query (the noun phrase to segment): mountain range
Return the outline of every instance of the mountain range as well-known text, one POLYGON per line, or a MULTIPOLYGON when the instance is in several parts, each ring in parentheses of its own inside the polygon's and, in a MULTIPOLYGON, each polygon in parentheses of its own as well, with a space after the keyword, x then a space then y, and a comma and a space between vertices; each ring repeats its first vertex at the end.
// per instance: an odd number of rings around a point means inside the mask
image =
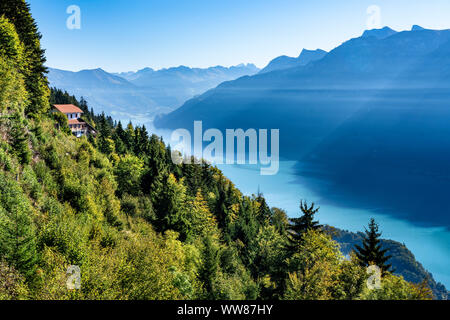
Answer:
POLYGON ((78 97, 83 96, 96 111, 104 111, 118 119, 125 121, 131 120, 135 123, 150 123, 156 114, 173 110, 182 105, 185 101, 210 89, 215 87, 223 81, 233 80, 242 76, 255 74, 260 71, 254 64, 242 64, 228 68, 219 66, 204 69, 181 66, 174 68, 155 70, 147 68, 135 72, 109 73, 101 69, 85 70, 74 72, 50 68, 48 78, 51 86, 68 91, 78 97))
POLYGON ((450 117, 450 30, 427 30, 415 25, 410 31, 397 32, 389 28, 366 31, 362 36, 345 42, 319 59, 302 66, 262 73, 226 82, 200 96, 188 101, 180 108, 155 120, 156 127, 172 129, 179 128, 192 129, 194 120, 203 120, 203 128, 249 128, 280 129, 280 156, 297 161, 298 180, 331 202, 359 208, 375 209, 422 226, 436 226, 450 228, 450 206, 446 190, 450 190, 450 127, 447 122, 450 117))
MULTIPOLYGON (((410 31, 398 32, 388 27, 365 31, 361 36, 345 42, 330 52, 304 49, 297 58, 284 56, 275 58, 262 71, 250 64, 228 68, 218 67, 203 69, 183 67, 155 70, 147 68, 134 72, 108 73, 101 69, 74 72, 50 69, 49 79, 52 86, 68 90, 78 96, 84 96, 96 110, 103 110, 119 119, 130 119, 138 123, 150 122, 156 114, 167 113, 156 118, 155 125, 160 128, 191 128, 194 120, 202 120, 205 128, 280 128, 281 137, 281 157, 298 160, 297 168, 298 182, 305 184, 330 202, 350 206, 373 209, 405 219, 419 225, 449 227, 450 221, 446 190, 450 189, 450 174, 448 167, 450 156, 450 130, 448 123, 450 112, 447 103, 450 99, 450 30, 428 30, 415 25, 410 31)), ((434 293, 444 298, 446 291, 442 284, 437 284, 403 244, 385 239, 383 246, 395 252, 395 265, 407 280, 417 282, 428 277, 434 293)), ((363 235, 341 231, 336 238, 343 248, 344 254, 361 241, 363 235)))

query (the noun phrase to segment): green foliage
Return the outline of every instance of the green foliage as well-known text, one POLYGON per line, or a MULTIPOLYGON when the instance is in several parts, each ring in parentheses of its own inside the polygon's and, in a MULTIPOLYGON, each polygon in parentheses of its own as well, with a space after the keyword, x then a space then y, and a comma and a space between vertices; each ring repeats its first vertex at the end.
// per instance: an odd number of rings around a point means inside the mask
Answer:
MULTIPOLYGON (((430 289, 432 289, 434 296, 439 300, 447 300, 448 293, 444 285, 435 281, 432 276, 416 259, 411 251, 403 244, 396 241, 385 239, 381 239, 382 248, 388 249, 389 253, 392 257, 389 262, 395 270, 394 275, 402 275, 406 281, 416 284, 426 282, 430 289)), ((361 232, 355 233, 328 227, 332 231, 334 241, 335 240, 340 244, 342 252, 346 255, 350 255, 355 245, 361 245, 365 237, 365 234, 361 232)))
POLYGON ((71 263, 76 264, 81 263, 85 256, 86 244, 88 229, 82 226, 84 222, 82 218, 77 218, 72 210, 67 205, 63 206, 53 199, 49 199, 49 203, 47 205, 49 208, 48 212, 52 213, 41 230, 39 247, 43 248, 44 246, 56 249, 60 253, 71 263))
POLYGON ((199 271, 199 280, 203 283, 205 291, 205 299, 214 299, 216 292, 212 289, 214 289, 215 282, 218 276, 219 268, 220 249, 211 236, 208 236, 203 239, 202 264, 199 271))
POLYGON ((297 248, 301 243, 303 239, 303 234, 311 230, 319 230, 322 226, 317 222, 319 221, 314 221, 314 216, 319 210, 319 208, 315 208, 315 204, 313 202, 309 207, 307 203, 302 200, 300 203, 300 209, 303 214, 300 218, 293 218, 289 219, 292 224, 288 227, 289 235, 289 246, 292 252, 296 252, 297 248))
POLYGON ((52 114, 52 117, 55 121, 58 127, 63 132, 67 134, 71 134, 72 133, 69 127, 68 122, 68 118, 63 114, 59 112, 56 112, 52 114))
POLYGON ((127 216, 144 218, 143 219, 150 223, 154 223, 156 218, 152 204, 149 198, 144 196, 135 197, 128 194, 123 194, 121 201, 121 206, 122 212, 124 212, 127 216))
MULTIPOLYGON (((146 144, 135 136, 145 136, 144 130, 128 126, 127 130, 116 132, 119 127, 101 115, 94 118, 104 137, 125 148, 119 154, 102 152, 99 141, 101 136, 90 139, 78 139, 55 128, 53 118, 40 121, 42 129, 39 139, 32 139, 33 151, 38 155, 32 165, 20 165, 19 152, 7 141, 2 141, 0 156, 5 184, 10 192, 3 194, 2 213, 5 217, 1 235, 13 240, 15 221, 6 206, 22 208, 19 221, 27 236, 19 255, 12 255, 11 241, 5 241, 2 258, 12 271, 25 280, 17 280, 17 289, 33 299, 324 299, 352 299, 371 298, 374 293, 365 291, 367 274, 355 259, 344 260, 336 243, 325 234, 313 227, 304 231, 295 251, 287 250, 290 237, 288 231, 289 224, 285 212, 277 208, 270 209, 262 195, 244 197, 219 170, 203 163, 192 168, 171 164, 170 151, 158 137, 148 136, 146 144), (75 264, 80 267, 82 274, 82 290, 68 291, 65 287, 67 266, 75 264), (147 148, 149 154, 136 155, 147 148)), ((6 298, 21 298, 12 291, 4 294, 6 298)), ((421 299, 425 297, 426 287, 419 290, 421 299)), ((30 122, 24 121, 23 128, 26 133, 30 122)), ((313 208, 304 206, 306 211, 313 208)))
POLYGON ((0 259, 4 259, 10 263, 15 268, 29 278, 33 278, 37 259, 36 240, 35 227, 32 219, 33 213, 31 205, 22 195, 22 190, 18 182, 8 177, 1 173, 0 176, 0 259))
POLYGON ((11 128, 10 130, 11 144, 13 147, 14 152, 17 156, 21 164, 29 164, 31 160, 31 151, 29 147, 28 133, 27 135, 25 120, 16 112, 10 119, 11 128))
POLYGON ((283 249, 285 248, 286 240, 276 229, 274 226, 268 225, 261 228, 255 238, 252 239, 249 244, 249 258, 252 274, 256 279, 265 277, 267 275, 271 276, 276 273, 279 262, 285 259, 283 249))
POLYGON ((324 300, 332 298, 332 293, 337 283, 337 277, 340 265, 343 258, 337 244, 327 235, 311 229, 302 234, 302 240, 297 250, 288 261, 288 268, 293 271, 289 275, 285 299, 304 300, 324 300))
MULTIPOLYGON (((431 295, 426 284, 414 285, 387 273, 383 279, 383 289, 370 292, 366 287, 367 272, 360 263, 370 250, 376 249, 378 262, 386 258, 377 241, 370 240, 357 258, 344 259, 336 242, 327 235, 314 217, 318 209, 301 201, 302 217, 289 220, 283 210, 269 207, 263 195, 244 196, 218 169, 203 161, 198 164, 174 164, 171 159, 172 150, 159 137, 149 134, 145 126, 122 125, 103 113, 96 115, 86 102, 56 88, 49 90, 47 84, 44 52, 40 47, 40 35, 25 0, 1 0, 0 5, 0 299, 131 299, 135 300, 162 299, 426 299, 431 295), (49 103, 54 104, 75 104, 85 112, 83 118, 97 130, 97 135, 78 139, 71 135, 66 118, 60 114, 47 114, 49 103), (80 266, 82 283, 80 291, 66 289, 67 269, 70 265, 80 266)), ((375 227, 368 239, 380 237, 375 227)))
POLYGON ((281 234, 286 234, 287 231, 289 226, 289 220, 286 211, 283 210, 278 208, 273 208, 271 209, 272 213, 271 223, 272 221, 272 223, 281 234))
MULTIPOLYGON (((312 228, 303 233, 295 252, 287 250, 288 236, 288 221, 284 211, 277 209, 269 209, 262 195, 245 197, 215 168, 202 164, 191 170, 171 164, 167 155, 170 150, 155 136, 148 137, 148 148, 154 157, 138 156, 132 150, 140 150, 135 139, 131 149, 126 142, 128 133, 134 137, 142 131, 130 128, 119 135, 126 151, 119 156, 115 154, 106 155, 96 147, 95 140, 79 139, 55 129, 53 120, 42 120, 42 138, 36 141, 37 161, 31 165, 18 166, 18 155, 10 145, 3 144, 0 156, 6 160, 1 169, 16 168, 18 175, 4 176, 11 192, 4 202, 28 209, 24 226, 31 244, 23 243, 22 260, 33 257, 32 265, 16 263, 12 254, 3 255, 5 261, 27 279, 32 275, 33 280, 18 281, 18 288, 24 285, 29 297, 36 299, 272 299, 370 299, 374 293, 365 292, 366 271, 355 259, 345 260, 340 253, 339 248, 326 234, 312 228), (67 267, 73 264, 80 266, 82 274, 82 290, 71 292, 65 289, 67 267), (30 203, 36 204, 36 210, 32 209, 30 203), (18 176, 18 182, 11 178, 18 176)), ((118 140, 115 127, 100 115, 103 126, 111 126, 103 131, 118 140)), ((2 236, 12 234, 12 223, 2 225, 2 236)), ((7 216, 8 211, 2 201, 2 215, 7 216)), ((418 289, 423 297, 426 290, 418 289)), ((17 297, 9 293, 5 298, 17 297)))
POLYGON ((219 236, 219 231, 217 225, 216 219, 210 211, 206 201, 204 200, 202 195, 200 191, 198 191, 195 197, 189 200, 187 204, 186 213, 186 217, 184 218, 188 221, 187 223, 190 228, 189 233, 192 234, 192 237, 205 237, 209 235, 214 235, 219 236))
POLYGON ((20 74, 12 67, 11 63, 6 60, 0 55, 0 113, 9 112, 11 111, 16 112, 22 112, 27 104, 27 98, 28 96, 25 90, 23 80, 20 74))
POLYGON ((119 195, 122 195, 126 193, 135 196, 139 194, 141 183, 141 179, 143 172, 143 161, 138 158, 138 157, 126 154, 128 155, 121 157, 115 169, 115 173, 119 187, 118 190, 119 195))
POLYGON ((0 55, 5 58, 13 62, 13 66, 17 69, 22 71, 24 67, 24 49, 19 37, 16 32, 14 25, 7 20, 4 16, 0 16, 0 55))
POLYGON ((0 260, 0 300, 17 300, 26 299, 28 294, 28 290, 25 284, 25 280, 22 275, 13 268, 9 266, 3 261, 0 260))
POLYGON ((0 15, 0 113, 6 112, 11 112, 22 113, 28 102, 28 94, 25 88, 24 80, 22 74, 25 70, 24 51, 23 45, 22 45, 13 25, 5 18, 0 15))
POLYGON ((23 44, 25 51, 25 67, 23 71, 26 89, 29 94, 30 101, 25 110, 28 115, 37 116, 47 111, 49 106, 48 99, 49 91, 47 79, 45 75, 46 72, 44 51, 40 46, 40 40, 41 36, 38 31, 36 24, 30 13, 29 6, 24 0, 2 0, 0 4, 0 16, 4 16, 14 25, 20 40, 23 44))
POLYGON ((26 193, 36 204, 40 204, 41 200, 42 200, 43 194, 42 186, 39 182, 35 173, 33 169, 30 165, 28 165, 23 168, 22 174, 21 181, 22 188, 26 193))
POLYGON ((380 289, 366 290, 362 296, 362 299, 367 300, 431 300, 433 297, 431 290, 423 283, 419 285, 415 285, 405 281, 402 277, 396 276, 390 274, 386 274, 382 279, 380 289))

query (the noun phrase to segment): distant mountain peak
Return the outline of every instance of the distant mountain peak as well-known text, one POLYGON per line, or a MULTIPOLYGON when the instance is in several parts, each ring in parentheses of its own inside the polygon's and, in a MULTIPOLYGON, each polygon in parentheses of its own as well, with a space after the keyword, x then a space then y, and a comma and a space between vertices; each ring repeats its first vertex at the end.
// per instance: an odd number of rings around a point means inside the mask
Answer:
POLYGON ((305 55, 313 53, 324 53, 326 54, 327 52, 321 49, 310 50, 308 49, 302 49, 302 50, 298 58, 300 58, 305 55))
POLYGON ((271 61, 264 69, 260 71, 261 75, 263 73, 273 72, 272 71, 288 69, 296 67, 305 66, 311 62, 319 60, 323 58, 327 53, 326 51, 319 49, 313 50, 303 49, 300 54, 297 58, 289 57, 284 55, 276 58, 271 61))
POLYGON ((413 25, 411 31, 421 31, 426 30, 426 29, 418 25, 413 25))
POLYGON ((140 70, 137 71, 139 72, 152 72, 156 71, 154 69, 149 67, 146 67, 140 70))
POLYGON ((321 58, 327 54, 327 52, 321 49, 310 50, 308 49, 303 49, 300 54, 298 58, 300 60, 302 60, 300 62, 305 65, 312 61, 317 60, 321 58))
POLYGON ((105 71, 101 68, 97 68, 93 69, 86 69, 79 71, 82 72, 87 72, 102 73, 106 73, 106 71, 105 71))
POLYGON ((368 30, 364 31, 363 35, 362 36, 363 38, 374 37, 381 40, 391 36, 392 35, 397 33, 398 32, 386 26, 380 29, 376 29, 368 30))

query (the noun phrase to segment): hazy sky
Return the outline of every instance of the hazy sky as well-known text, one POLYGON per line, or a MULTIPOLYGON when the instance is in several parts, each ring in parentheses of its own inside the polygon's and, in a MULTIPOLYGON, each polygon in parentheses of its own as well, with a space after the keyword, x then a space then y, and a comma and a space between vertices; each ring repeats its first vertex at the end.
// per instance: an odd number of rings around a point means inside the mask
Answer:
POLYGON ((397 30, 410 29, 413 24, 435 29, 450 29, 450 0, 381 0, 377 1, 355 0, 316 0, 312 1, 292 0, 159 0, 29 0, 32 12, 43 35, 42 44, 47 51, 47 66, 75 71, 100 67, 111 72, 135 70, 147 67, 160 68, 184 65, 194 67, 207 67, 217 65, 227 66, 250 62, 262 67, 275 57, 281 55, 298 56, 302 48, 330 50, 349 38, 360 36, 367 27, 368 18, 375 15, 366 13, 369 6, 376 5, 380 8, 380 25, 387 25, 397 30), (70 15, 66 11, 70 5, 77 5, 81 11, 81 29, 68 30, 66 22, 70 15))

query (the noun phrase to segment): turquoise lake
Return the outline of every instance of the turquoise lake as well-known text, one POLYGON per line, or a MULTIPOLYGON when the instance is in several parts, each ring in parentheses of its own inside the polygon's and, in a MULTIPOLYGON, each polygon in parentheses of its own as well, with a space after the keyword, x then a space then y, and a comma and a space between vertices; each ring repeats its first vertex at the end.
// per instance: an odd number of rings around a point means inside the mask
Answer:
POLYGON ((294 161, 281 161, 279 174, 271 176, 261 176, 258 166, 246 165, 222 165, 218 166, 231 181, 246 195, 256 194, 260 190, 264 195, 270 206, 278 207, 286 210, 290 218, 299 215, 299 201, 303 199, 315 203, 320 206, 320 211, 317 217, 322 224, 328 224, 336 227, 354 232, 363 231, 371 216, 377 220, 383 233, 382 237, 403 243, 412 251, 416 258, 426 269, 432 273, 436 281, 443 283, 446 287, 450 288, 450 233, 446 228, 432 227, 433 228, 419 226, 407 221, 398 219, 388 212, 382 212, 377 208, 366 209, 351 208, 329 204, 323 196, 308 189, 305 183, 300 182, 304 179, 296 174, 294 161))

